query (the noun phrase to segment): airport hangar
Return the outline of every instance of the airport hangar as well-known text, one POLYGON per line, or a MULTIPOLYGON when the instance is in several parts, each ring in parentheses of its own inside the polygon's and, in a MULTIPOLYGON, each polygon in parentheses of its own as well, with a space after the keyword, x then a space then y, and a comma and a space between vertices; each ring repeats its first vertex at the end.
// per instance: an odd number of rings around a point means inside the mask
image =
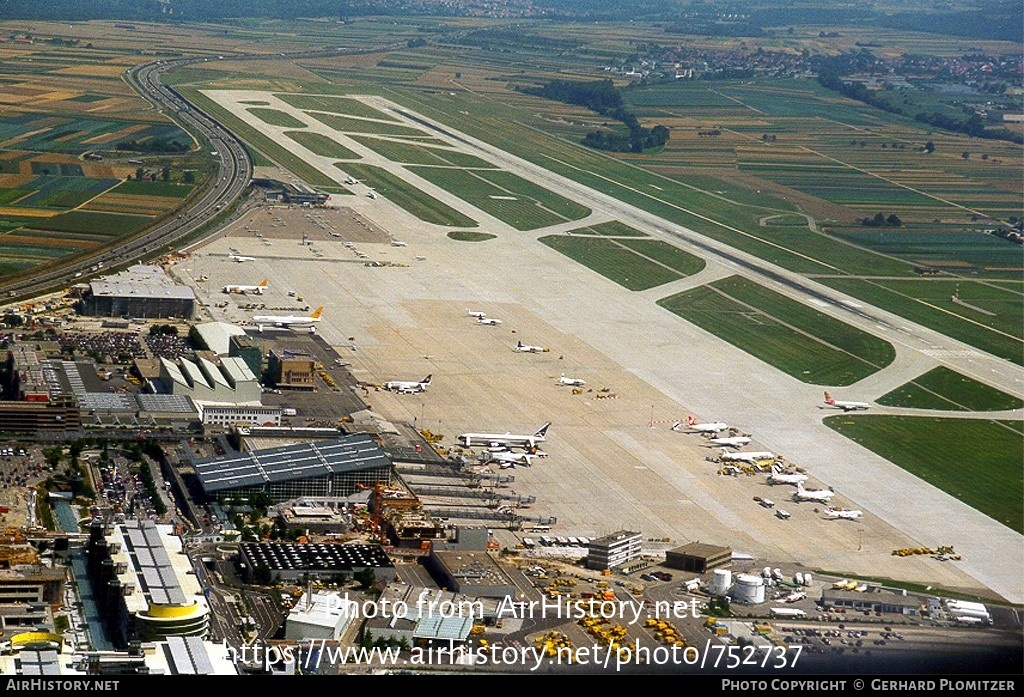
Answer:
POLYGON ((258 493, 266 494, 274 503, 305 496, 348 496, 361 486, 372 487, 379 483, 391 484, 392 461, 368 434, 350 434, 336 439, 233 454, 200 460, 194 464, 195 472, 204 493, 209 499, 222 501, 258 493))

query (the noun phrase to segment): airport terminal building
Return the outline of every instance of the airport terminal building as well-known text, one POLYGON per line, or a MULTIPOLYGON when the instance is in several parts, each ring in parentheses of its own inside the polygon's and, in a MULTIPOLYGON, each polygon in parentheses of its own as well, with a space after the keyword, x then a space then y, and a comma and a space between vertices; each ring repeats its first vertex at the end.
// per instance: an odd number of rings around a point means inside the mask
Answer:
POLYGON ((392 463, 384 452, 368 434, 353 434, 329 440, 233 454, 202 460, 195 463, 196 475, 206 495, 215 500, 242 498, 254 493, 265 493, 276 503, 304 496, 349 496, 360 487, 372 487, 379 483, 391 483, 392 463))

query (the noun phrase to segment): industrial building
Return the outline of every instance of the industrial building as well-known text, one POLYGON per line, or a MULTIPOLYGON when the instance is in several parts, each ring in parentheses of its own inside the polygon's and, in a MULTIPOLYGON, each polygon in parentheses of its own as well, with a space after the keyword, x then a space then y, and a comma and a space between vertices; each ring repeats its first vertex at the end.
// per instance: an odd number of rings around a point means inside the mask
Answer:
POLYGON ((264 372, 263 356, 259 341, 253 337, 246 334, 230 336, 228 343, 228 356, 240 358, 246 363, 257 378, 261 380, 264 372))
POLYGON ((61 361, 40 360, 35 350, 23 344, 16 344, 8 351, 0 369, 0 391, 4 399, 0 403, 0 432, 11 433, 29 433, 42 430, 77 430, 81 425, 81 412, 79 404, 67 389, 66 380, 61 380, 61 361))
POLYGON ((169 637, 163 641, 133 644, 124 651, 90 651, 85 653, 62 651, 59 642, 41 642, 37 632, 21 649, 0 656, 0 673, 10 676, 40 677, 65 676, 180 675, 238 675, 238 670, 226 645, 201 640, 196 637, 169 637))
POLYGON ((85 316, 140 318, 169 318, 192 319, 195 313, 196 301, 194 291, 189 287, 177 284, 158 266, 137 264, 120 273, 92 281, 80 302, 80 311, 85 316))
POLYGON ((642 553, 642 545, 643 537, 641 533, 628 531, 620 531, 592 540, 588 545, 587 568, 599 570, 611 569, 626 564, 640 557, 642 553))
POLYGON ((665 563, 668 567, 698 574, 703 574, 716 569, 730 566, 732 562, 732 552, 731 548, 697 542, 693 542, 666 552, 666 558, 665 563))
POLYGON ((514 582, 490 554, 485 551, 438 551, 432 549, 424 564, 441 586, 461 594, 477 597, 492 598, 517 597, 517 588, 514 582))
POLYGON ((380 545, 370 544, 350 544, 240 543, 242 573, 251 581, 254 573, 263 566, 269 569, 272 578, 293 582, 300 581, 306 578, 330 580, 341 575, 351 578, 358 573, 372 568, 377 581, 393 581, 398 575, 393 563, 380 545))
POLYGON ((151 382, 154 392, 186 396, 197 402, 207 402, 227 404, 260 404, 262 389, 256 377, 241 358, 223 357, 218 365, 202 356, 193 361, 181 357, 175 362, 161 357, 159 384, 151 382))
POLYGON ((390 483, 392 464, 381 448, 367 435, 357 434, 329 440, 233 454, 197 461, 194 466, 197 477, 206 495, 212 499, 243 498, 255 492, 266 493, 275 503, 303 496, 348 496, 361 487, 371 487, 381 482, 390 483))
POLYGON ((244 329, 233 324, 224 322, 209 322, 194 325, 190 333, 190 337, 194 333, 202 343, 206 346, 208 350, 219 356, 229 355, 230 345, 231 340, 238 336, 245 336, 244 329))
POLYGON ((335 592, 318 591, 311 593, 307 591, 289 612, 285 621, 285 640, 318 640, 337 641, 360 615, 358 610, 352 611, 352 604, 360 605, 355 601, 351 601, 335 592))
POLYGON ((237 424, 246 424, 270 427, 277 427, 281 425, 282 407, 247 405, 208 404, 199 403, 202 425, 221 426, 231 426, 237 424))
POLYGON ((267 370, 269 381, 277 387, 290 389, 313 390, 315 386, 315 381, 318 363, 316 357, 309 353, 304 351, 288 349, 272 349, 268 356, 268 366, 267 370))
POLYGON ((894 613, 910 616, 919 615, 921 602, 918 598, 906 595, 905 592, 899 594, 889 591, 878 589, 874 591, 864 592, 853 590, 830 588, 823 588, 820 603, 825 609, 840 608, 846 608, 861 611, 894 613))
POLYGON ((38 560, 38 555, 30 546, 26 545, 32 552, 19 552, 10 548, 4 548, 1 560, 5 568, 0 568, 0 604, 37 604, 42 603, 56 608, 62 606, 65 584, 65 573, 63 569, 42 566, 38 563, 23 563, 17 558, 23 554, 30 554, 38 560))
POLYGON ((107 526, 101 521, 93 522, 87 552, 89 578, 109 636, 116 647, 124 648, 134 641, 154 641, 173 636, 205 637, 208 633, 210 611, 201 587, 187 556, 183 553, 181 539, 173 535, 173 528, 169 525, 158 525, 149 520, 132 520, 116 526, 107 526))

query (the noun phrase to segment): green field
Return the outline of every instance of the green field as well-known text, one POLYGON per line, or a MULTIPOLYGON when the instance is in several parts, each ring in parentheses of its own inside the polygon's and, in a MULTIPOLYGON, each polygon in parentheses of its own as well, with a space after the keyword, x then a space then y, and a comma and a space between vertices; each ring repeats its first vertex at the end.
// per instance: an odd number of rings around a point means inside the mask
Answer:
POLYGON ((704 269, 706 265, 704 260, 686 252, 672 244, 659 240, 635 239, 619 240, 619 243, 646 257, 671 268, 684 276, 694 275, 704 269))
POLYGON ((374 188, 381 195, 425 222, 446 226, 461 227, 475 227, 477 222, 442 202, 428 195, 382 168, 370 165, 344 163, 343 167, 345 172, 359 179, 365 184, 374 188))
POLYGON ((852 384, 886 366, 895 358, 895 350, 890 344, 800 303, 738 276, 730 277, 659 300, 658 304, 793 377, 810 384, 843 386, 852 384))
POLYGON ((478 242, 496 238, 496 235, 471 231, 461 230, 453 230, 447 233, 447 237, 457 241, 478 242))
POLYGON ((1024 444, 1024 426, 1021 422, 993 421, 973 419, 863 415, 853 416, 826 417, 824 424, 1014 530, 1024 533, 1024 470, 1021 466, 1021 455, 1024 444))
POLYGON ((284 134, 309 150, 318 155, 331 158, 348 160, 363 159, 358 154, 345 147, 332 138, 323 134, 307 131, 288 131, 284 134))
POLYGON ((638 254, 626 247, 617 240, 601 237, 593 237, 558 235, 550 235, 539 238, 540 242, 556 250, 622 286, 633 291, 645 290, 682 278, 683 274, 673 269, 638 254))
POLYGON ((276 109, 268 108, 249 108, 248 111, 270 125, 291 128, 303 128, 307 125, 287 113, 276 109))
POLYGON ((584 217, 590 213, 589 209, 546 190, 510 173, 487 170, 463 170, 444 168, 416 166, 408 169, 434 184, 448 191, 519 230, 532 230, 584 217))
POLYGON ((1024 407, 1024 400, 1014 397, 943 366, 939 366, 930 371, 884 395, 876 401, 880 404, 888 406, 945 410, 976 411, 997 411, 1017 409, 1024 407))
POLYGON ((112 237, 133 232, 143 227, 151 222, 152 218, 144 216, 75 210, 52 217, 31 222, 30 228, 36 230, 78 232, 89 233, 101 233, 112 237))
POLYGON ((194 188, 192 185, 153 181, 126 180, 115 187, 112 191, 119 194, 124 194, 146 196, 153 196, 178 199, 187 197, 194 188))

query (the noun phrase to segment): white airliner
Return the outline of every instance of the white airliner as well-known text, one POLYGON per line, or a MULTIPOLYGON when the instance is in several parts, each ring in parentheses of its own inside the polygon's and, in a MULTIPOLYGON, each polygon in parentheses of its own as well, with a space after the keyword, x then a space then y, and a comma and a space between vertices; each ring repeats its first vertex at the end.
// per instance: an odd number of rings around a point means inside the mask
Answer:
MULTIPOLYGON (((697 423, 692 415, 687 418, 685 425, 689 432, 714 433, 728 429, 728 425, 723 422, 719 422, 697 423)), ((677 431, 681 430, 684 424, 680 421, 673 425, 672 430, 677 431)))
POLYGON ((537 353, 542 352, 547 352, 551 349, 537 346, 525 345, 520 340, 515 348, 516 351, 523 352, 537 353))
POLYGON ((831 397, 827 390, 824 394, 824 401, 826 405, 842 409, 845 411, 866 410, 870 408, 869 404, 864 402, 850 401, 838 401, 831 397))
POLYGON ((721 459, 728 462, 732 461, 753 463, 772 459, 775 457, 773 453, 765 451, 749 452, 732 452, 723 449, 721 455, 721 459))
POLYGON ((388 381, 383 384, 384 390, 394 391, 403 394, 412 394, 425 392, 431 381, 432 375, 427 375, 422 381, 388 381))
POLYGON ((229 259, 235 262, 240 263, 244 262, 255 261, 256 257, 249 256, 245 256, 235 253, 229 254, 229 259))
POLYGON ((518 435, 509 433, 499 434, 477 433, 465 433, 458 436, 457 440, 463 447, 471 447, 478 445, 494 447, 498 446, 528 448, 535 448, 537 444, 546 440, 546 432, 552 423, 548 422, 531 435, 518 435))
POLYGON ((560 376, 558 381, 560 385, 579 386, 585 385, 585 381, 581 379, 577 378, 568 377, 563 374, 560 376))
POLYGON ((233 293, 245 294, 250 293, 258 295, 261 295, 268 286, 268 279, 264 279, 259 285, 227 285, 223 287, 222 292, 230 294, 233 293))
POLYGON ((321 306, 308 316, 292 316, 288 315, 280 316, 254 316, 250 319, 258 328, 261 332, 264 326, 300 328, 312 327, 314 323, 319 322, 321 318, 323 307, 321 306))
POLYGON ((833 519, 858 519, 863 516, 863 512, 859 510, 837 509, 829 508, 827 512, 828 518, 833 519))
POLYGON ((784 473, 779 465, 773 465, 767 479, 770 484, 801 484, 808 479, 807 475, 798 473, 788 474, 784 473))
POLYGON ((736 436, 734 437, 718 437, 710 438, 709 442, 715 445, 730 447, 741 447, 750 443, 752 438, 745 436, 736 436))
POLYGON ((532 466, 532 460, 538 457, 545 456, 547 453, 516 453, 505 451, 490 453, 487 460, 488 463, 493 462, 498 464, 501 469, 513 468, 517 466, 532 466))
POLYGON ((478 324, 490 326, 496 326, 502 323, 502 320, 496 318, 482 317, 478 317, 476 321, 478 324))
POLYGON ((472 317, 479 319, 485 318, 487 314, 481 311, 467 310, 467 314, 472 317))
POLYGON ((797 483, 797 490, 793 495, 794 500, 802 501, 819 501, 823 502, 829 500, 833 497, 835 492, 829 489, 815 490, 808 490, 803 487, 803 482, 797 483))

